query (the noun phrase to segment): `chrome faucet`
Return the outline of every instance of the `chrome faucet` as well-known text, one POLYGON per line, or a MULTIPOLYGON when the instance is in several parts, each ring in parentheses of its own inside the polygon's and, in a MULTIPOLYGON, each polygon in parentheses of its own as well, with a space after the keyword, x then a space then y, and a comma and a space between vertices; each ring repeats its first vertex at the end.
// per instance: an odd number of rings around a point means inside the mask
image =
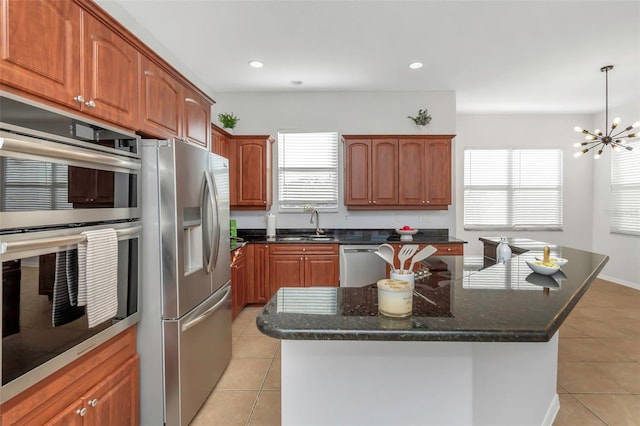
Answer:
POLYGON ((316 223, 316 235, 321 235, 325 233, 325 231, 320 228, 319 221, 319 213, 317 209, 313 209, 311 215, 310 223, 312 224, 316 223))

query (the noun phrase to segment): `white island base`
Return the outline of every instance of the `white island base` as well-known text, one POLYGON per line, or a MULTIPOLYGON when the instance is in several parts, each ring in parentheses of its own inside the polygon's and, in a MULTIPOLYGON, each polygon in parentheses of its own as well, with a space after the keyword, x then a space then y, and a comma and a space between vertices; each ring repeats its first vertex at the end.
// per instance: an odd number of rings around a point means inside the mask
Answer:
POLYGON ((515 343, 481 342, 291 340, 282 340, 282 426, 429 425, 509 425, 552 425, 560 406, 556 388, 558 345, 558 332, 547 342, 521 342, 515 343))

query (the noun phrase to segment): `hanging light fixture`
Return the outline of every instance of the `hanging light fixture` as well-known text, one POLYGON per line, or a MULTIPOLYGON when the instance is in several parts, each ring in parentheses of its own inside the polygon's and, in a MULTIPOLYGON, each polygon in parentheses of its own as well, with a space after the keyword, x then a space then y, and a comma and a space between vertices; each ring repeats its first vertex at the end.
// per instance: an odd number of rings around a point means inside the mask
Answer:
MULTIPOLYGON (((575 148, 584 147, 581 151, 576 152, 573 156, 578 157, 588 152, 593 149, 598 149, 594 157, 596 159, 600 158, 606 146, 610 145, 615 151, 620 151, 624 149, 631 151, 633 147, 626 145, 626 141, 640 136, 637 132, 625 134, 635 128, 640 127, 640 121, 633 124, 614 134, 614 132, 621 120, 618 116, 613 121, 608 131, 602 131, 597 129, 592 132, 577 126, 573 129, 577 132, 585 134, 585 141, 573 144, 575 148)), ((608 65, 600 68, 600 72, 605 72, 606 82, 605 130, 608 123, 608 72, 613 69, 613 65, 608 65)))

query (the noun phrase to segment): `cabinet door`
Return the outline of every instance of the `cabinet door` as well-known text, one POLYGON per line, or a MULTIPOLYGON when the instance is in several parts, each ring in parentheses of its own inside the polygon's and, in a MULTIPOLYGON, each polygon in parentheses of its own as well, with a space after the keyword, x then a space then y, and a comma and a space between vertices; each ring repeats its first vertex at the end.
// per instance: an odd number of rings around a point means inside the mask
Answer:
POLYGON ((236 172, 237 179, 236 183, 237 187, 236 202, 237 206, 251 206, 265 208, 267 204, 268 193, 267 182, 268 178, 267 171, 267 142, 263 139, 245 139, 236 141, 236 164, 237 168, 236 172))
POLYGON ((145 56, 141 56, 140 89, 141 93, 140 100, 140 120, 139 127, 142 132, 158 138, 173 138, 179 136, 181 129, 181 84, 170 74, 145 56))
POLYGON ((211 135, 211 151, 226 158, 229 158, 229 141, 226 135, 222 133, 212 126, 211 135))
POLYGON ((85 101, 83 108, 86 112, 132 129, 137 124, 138 96, 138 52, 134 47, 104 24, 88 13, 82 11, 83 69, 83 94, 85 101))
POLYGON ((71 107, 80 108, 80 103, 73 99, 80 94, 80 8, 73 1, 43 0, 0 0, 0 17, 2 36, 0 40, 0 81, 16 88, 71 107))
POLYGON ((133 426, 139 424, 139 406, 138 402, 139 386, 139 358, 136 354, 119 369, 106 378, 83 397, 87 411, 87 424, 96 425, 129 425, 133 426))
POLYGON ((310 255, 305 258, 305 287, 318 286, 332 286, 337 287, 339 284, 339 266, 338 255, 310 255))
POLYGON ((208 149, 210 145, 210 127, 211 123, 210 116, 210 111, 211 105, 206 100, 190 89, 183 87, 183 97, 182 95, 183 106, 182 137, 193 143, 200 145, 208 149))
POLYGON ((399 186, 398 203, 401 205, 419 205, 426 204, 425 193, 425 187, 428 183, 425 174, 425 151, 426 141, 407 139, 401 139, 398 144, 399 151, 398 174, 399 186))
POLYGON ((268 297, 272 297, 280 287, 304 287, 304 266, 305 264, 303 255, 271 255, 269 267, 270 269, 270 287, 271 293, 268 297))
POLYGON ((246 303, 246 270, 247 272, 246 263, 246 257, 244 253, 244 248, 239 248, 234 253, 234 257, 231 269, 232 301, 232 318, 235 318, 242 309, 246 303))
POLYGON ((345 140, 345 205, 367 205, 371 204, 371 140, 345 140))
POLYGON ((252 288, 252 303, 266 303, 271 296, 270 292, 269 275, 269 254, 270 252, 268 244, 256 244, 254 247, 253 279, 252 288))
POLYGON ((451 205, 451 144, 449 140, 433 140, 428 142, 425 156, 426 162, 426 166, 425 181, 428 182, 428 191, 427 204, 434 205, 451 205))
POLYGON ((398 143, 397 139, 373 139, 371 146, 371 178, 372 204, 377 206, 382 205, 398 205, 398 143))

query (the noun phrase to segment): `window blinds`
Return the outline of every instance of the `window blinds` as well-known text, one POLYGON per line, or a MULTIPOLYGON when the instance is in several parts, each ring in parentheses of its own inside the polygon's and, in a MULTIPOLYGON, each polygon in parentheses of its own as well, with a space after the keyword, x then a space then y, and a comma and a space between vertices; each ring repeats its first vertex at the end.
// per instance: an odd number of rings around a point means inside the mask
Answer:
POLYGON ((464 154, 464 228, 470 230, 561 230, 563 210, 563 151, 556 149, 465 149, 464 154))
POLYGON ((617 233, 640 236, 640 140, 627 144, 634 147, 634 151, 611 152, 611 191, 610 232, 617 233))
POLYGON ((278 133, 278 170, 279 206, 281 211, 294 211, 309 206, 319 209, 337 209, 338 189, 338 136, 336 132, 317 132, 313 133, 278 133))

